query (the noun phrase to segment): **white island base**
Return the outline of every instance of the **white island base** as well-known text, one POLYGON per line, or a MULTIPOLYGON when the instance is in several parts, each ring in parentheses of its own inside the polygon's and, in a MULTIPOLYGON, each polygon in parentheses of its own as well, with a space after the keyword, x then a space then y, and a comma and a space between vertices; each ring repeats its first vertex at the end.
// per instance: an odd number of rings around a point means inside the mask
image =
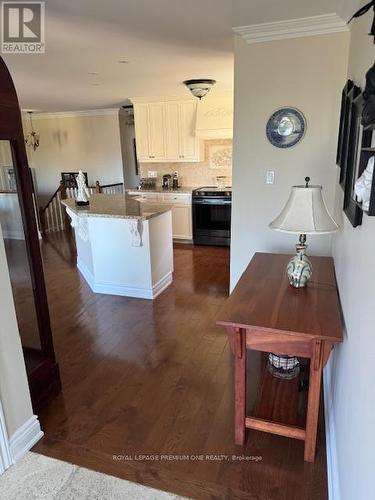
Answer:
POLYGON ((93 292, 98 293, 150 299, 154 299, 172 283, 173 269, 172 225, 171 210, 165 211, 140 218, 124 218, 90 214, 69 206, 66 199, 66 210, 71 219, 75 234, 77 250, 77 267, 89 285, 93 292))

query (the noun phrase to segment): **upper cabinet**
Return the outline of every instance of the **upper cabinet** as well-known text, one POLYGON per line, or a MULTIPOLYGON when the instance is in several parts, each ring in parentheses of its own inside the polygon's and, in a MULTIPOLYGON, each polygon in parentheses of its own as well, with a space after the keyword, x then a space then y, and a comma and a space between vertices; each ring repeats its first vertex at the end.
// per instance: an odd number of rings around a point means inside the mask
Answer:
POLYGON ((164 159, 166 150, 165 145, 165 135, 164 131, 165 127, 165 120, 164 103, 153 103, 148 105, 148 125, 147 129, 149 144, 149 158, 160 161, 164 159))
POLYGON ((137 149, 137 156, 139 161, 162 161, 165 157, 166 146, 165 143, 165 133, 164 135, 165 122, 164 103, 157 102, 148 104, 144 103, 137 104, 134 108, 135 114, 135 129, 137 149))
POLYGON ((190 101, 169 101, 145 103, 143 102, 134 102, 135 129, 137 148, 137 156, 139 161, 144 162, 195 162, 199 161, 199 141, 195 133, 196 125, 197 105, 196 101, 188 100, 190 101))

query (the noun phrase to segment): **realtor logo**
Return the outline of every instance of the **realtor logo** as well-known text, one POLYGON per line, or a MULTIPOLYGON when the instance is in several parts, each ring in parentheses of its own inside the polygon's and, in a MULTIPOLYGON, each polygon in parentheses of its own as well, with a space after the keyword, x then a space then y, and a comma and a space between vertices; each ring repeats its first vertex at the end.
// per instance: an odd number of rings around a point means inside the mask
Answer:
POLYGON ((2 2, 2 53, 25 54, 39 54, 45 52, 45 2, 20 2, 11 1, 7 2, 2 2))

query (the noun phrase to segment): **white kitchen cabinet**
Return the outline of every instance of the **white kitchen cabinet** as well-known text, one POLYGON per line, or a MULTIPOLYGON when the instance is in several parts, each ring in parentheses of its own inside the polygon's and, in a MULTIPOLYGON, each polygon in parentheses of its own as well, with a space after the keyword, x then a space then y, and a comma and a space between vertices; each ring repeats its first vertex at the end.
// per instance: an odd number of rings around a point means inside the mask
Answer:
POLYGON ((163 160, 165 157, 165 116, 164 103, 142 103, 138 104, 135 108, 135 128, 137 152, 137 157, 139 161, 146 162, 155 162, 163 160))
POLYGON ((192 213, 191 206, 174 204, 172 207, 172 231, 174 239, 188 240, 192 240, 192 213))
POLYGON ((135 129, 137 148, 137 156, 139 161, 144 162, 195 162, 199 161, 199 141, 195 134, 197 107, 197 102, 191 101, 170 101, 146 103, 134 103, 135 129))
POLYGON ((136 107, 136 115, 135 126, 136 142, 137 156, 138 160, 143 162, 148 160, 150 155, 149 150, 149 127, 148 108, 148 104, 138 104, 136 107))
POLYGON ((154 103, 148 104, 149 136, 149 155, 150 159, 159 161, 164 159, 166 155, 165 148, 165 107, 164 103, 154 103))
POLYGON ((140 202, 164 204, 172 206, 172 230, 174 239, 185 240, 192 241, 192 198, 191 194, 187 193, 171 192, 167 193, 153 192, 148 192, 132 190, 126 193, 133 197, 140 202))
POLYGON ((180 145, 179 122, 179 103, 173 101, 171 102, 167 102, 165 106, 165 121, 166 127, 165 131, 166 135, 166 157, 172 161, 180 161, 180 145))

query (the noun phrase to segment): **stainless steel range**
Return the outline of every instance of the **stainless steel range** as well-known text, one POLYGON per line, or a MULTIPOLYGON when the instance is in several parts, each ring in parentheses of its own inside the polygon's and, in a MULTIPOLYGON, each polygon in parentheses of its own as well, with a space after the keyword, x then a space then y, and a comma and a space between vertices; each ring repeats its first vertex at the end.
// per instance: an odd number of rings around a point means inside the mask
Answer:
POLYGON ((231 214, 231 198, 232 192, 231 187, 220 188, 214 187, 203 187, 193 191, 192 195, 193 217, 193 236, 194 244, 209 245, 230 246, 231 214))

